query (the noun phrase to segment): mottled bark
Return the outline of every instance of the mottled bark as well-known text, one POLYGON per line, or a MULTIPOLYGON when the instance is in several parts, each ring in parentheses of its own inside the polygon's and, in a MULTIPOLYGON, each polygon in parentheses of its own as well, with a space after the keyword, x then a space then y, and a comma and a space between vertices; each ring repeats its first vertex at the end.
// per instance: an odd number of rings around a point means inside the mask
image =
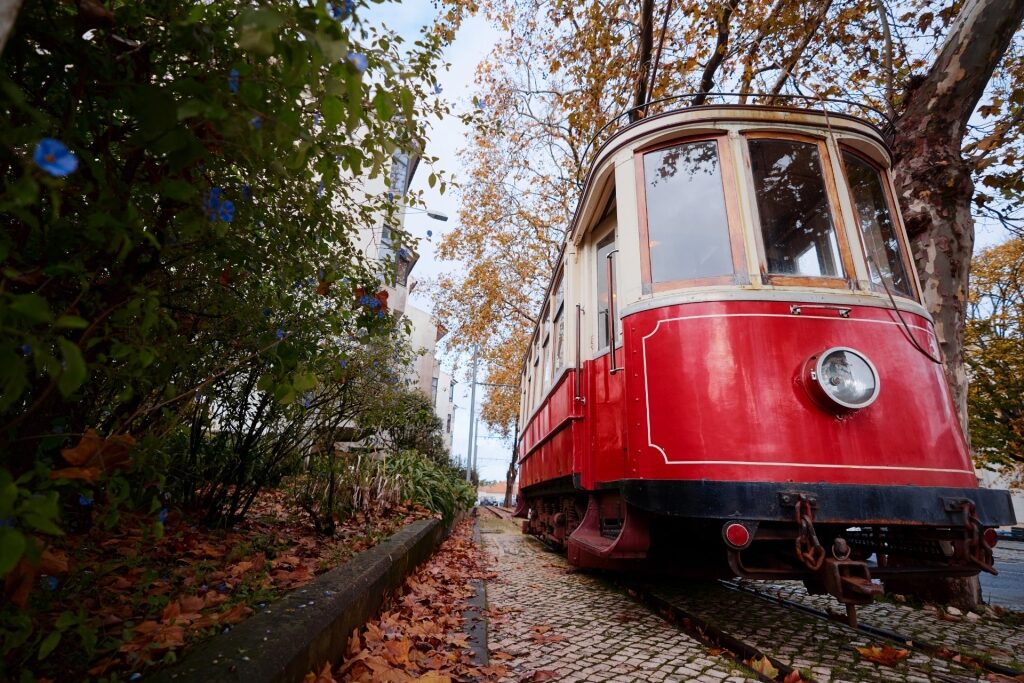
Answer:
MULTIPOLYGON (((961 153, 968 122, 994 70, 1024 18, 1024 0, 967 0, 956 20, 939 55, 927 74, 907 90, 894 135, 894 180, 914 252, 915 263, 922 286, 924 303, 933 317, 945 363, 944 370, 964 432, 968 435, 967 412, 967 378, 962 350, 970 264, 974 243, 974 224, 970 208, 974 190, 971 165, 961 153)), ((910 590, 922 598, 935 597, 970 610, 980 602, 980 585, 976 577, 954 579, 918 580, 910 590)))
POLYGON ((967 382, 962 350, 970 260, 974 244, 974 225, 971 213, 973 193, 972 168, 960 153, 968 122, 994 70, 1024 18, 1024 0, 967 0, 956 20, 939 55, 928 73, 905 93, 902 113, 897 120, 893 146, 895 156, 894 181, 911 240, 926 307, 932 314, 945 361, 945 372, 966 434, 967 382))

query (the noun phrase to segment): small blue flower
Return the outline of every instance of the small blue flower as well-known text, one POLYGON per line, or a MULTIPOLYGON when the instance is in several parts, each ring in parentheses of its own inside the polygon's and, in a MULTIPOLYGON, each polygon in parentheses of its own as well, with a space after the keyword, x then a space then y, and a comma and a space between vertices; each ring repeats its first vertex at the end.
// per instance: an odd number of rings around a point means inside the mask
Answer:
POLYGON ((244 184, 242 187, 242 194, 243 198, 247 201, 251 201, 253 196, 252 189, 249 184, 244 184))
POLYGON ((269 307, 264 307, 261 312, 264 317, 268 317, 270 316, 272 311, 269 307))
POLYGON ((206 195, 204 202, 204 208, 208 219, 212 222, 216 221, 220 214, 221 206, 221 200, 222 190, 218 187, 213 187, 206 195))
POLYGON ((311 286, 317 284, 317 282, 316 278, 312 277, 307 278, 307 284, 311 286))
POLYGON ((229 87, 232 93, 237 93, 239 86, 239 73, 237 69, 232 69, 230 72, 228 82, 229 87))
POLYGON ((318 197, 322 197, 324 195, 325 191, 325 186, 322 180, 319 184, 317 194, 318 197))
POLYGON ((379 361, 375 360, 373 362, 373 367, 379 367, 379 361))
POLYGON ((315 126, 319 125, 322 118, 320 112, 315 112, 313 118, 313 125, 315 126))
POLYGON ((401 247, 399 250, 399 256, 404 259, 409 259, 410 257, 410 253, 405 247, 401 247))
POLYGON ((395 196, 393 192, 389 191, 387 194, 387 197, 389 201, 393 201, 395 196))
POLYGON ((226 199, 220 206, 219 215, 220 220, 229 223, 232 221, 235 211, 234 203, 226 199))
POLYGON ((428 238, 432 237, 433 233, 432 230, 428 230, 427 229, 426 234, 428 238))
POLYGON ((347 360, 342 358, 339 362, 339 366, 343 369, 347 367, 347 360))
POLYGON ((342 20, 354 11, 355 1, 353 0, 343 0, 343 2, 337 4, 333 3, 327 4, 327 9, 331 17, 336 20, 342 20))
POLYGON ((277 329, 276 332, 276 337, 279 341, 285 337, 285 331, 282 329, 277 329))
POLYGON ((385 311, 381 310, 379 312, 378 310, 377 317, 380 318, 384 318, 386 315, 385 311))
POLYGON ((251 119, 249 123, 253 128, 257 130, 261 129, 262 125, 262 120, 260 116, 256 116, 251 119))
POLYGON ((440 84, 436 84, 434 88, 434 94, 439 95, 443 92, 443 88, 440 84))
POLYGON ((366 71, 368 67, 368 60, 366 56, 360 53, 350 52, 347 56, 348 61, 358 72, 362 73, 366 71))
POLYGON ((312 404, 312 394, 308 393, 303 397, 303 406, 308 409, 312 404))
POLYGON ((324 280, 326 275, 325 270, 324 268, 319 268, 318 271, 318 276, 319 280, 324 280))
POLYGON ((158 519, 161 524, 163 524, 167 518, 168 512, 167 508, 162 508, 158 514, 158 519))
POLYGON ((42 138, 34 149, 34 162, 44 171, 55 177, 64 177, 75 171, 78 166, 78 159, 61 141, 51 138, 42 138))
POLYGON ((33 351, 32 346, 26 343, 20 346, 19 349, 24 357, 31 356, 33 351))
POLYGON ((222 582, 215 587, 218 592, 222 593, 226 593, 228 589, 226 583, 222 582))
POLYGON ((93 505, 93 499, 88 497, 83 494, 80 494, 79 499, 79 505, 83 507, 87 507, 93 505))
POLYGON ((41 581, 42 584, 45 589, 51 592, 55 591, 59 587, 59 582, 57 578, 52 576, 44 576, 41 581))

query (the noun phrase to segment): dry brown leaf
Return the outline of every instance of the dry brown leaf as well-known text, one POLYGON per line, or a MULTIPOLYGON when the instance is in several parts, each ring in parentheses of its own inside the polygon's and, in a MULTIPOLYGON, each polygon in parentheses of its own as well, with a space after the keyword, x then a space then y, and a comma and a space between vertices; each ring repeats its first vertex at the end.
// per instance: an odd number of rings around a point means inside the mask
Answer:
POLYGON ((866 659, 887 666, 894 666, 909 655, 909 651, 905 649, 899 649, 893 648, 887 645, 880 646, 862 647, 856 647, 856 650, 866 659))
POLYGON ((747 663, 753 670, 771 679, 777 678, 779 674, 779 671, 765 655, 758 658, 751 658, 747 663))

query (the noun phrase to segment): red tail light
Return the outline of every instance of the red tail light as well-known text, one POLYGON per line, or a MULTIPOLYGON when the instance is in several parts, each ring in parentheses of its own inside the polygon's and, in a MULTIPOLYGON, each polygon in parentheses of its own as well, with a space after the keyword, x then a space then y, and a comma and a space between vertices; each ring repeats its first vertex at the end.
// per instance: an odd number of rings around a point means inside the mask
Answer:
POLYGON ((998 536, 994 528, 987 528, 983 533, 983 539, 986 545, 990 548, 996 547, 998 540, 998 536))
POLYGON ((751 541, 751 535, 749 530, 742 524, 735 522, 731 522, 726 524, 723 530, 723 536, 727 544, 736 549, 741 549, 746 547, 751 541))

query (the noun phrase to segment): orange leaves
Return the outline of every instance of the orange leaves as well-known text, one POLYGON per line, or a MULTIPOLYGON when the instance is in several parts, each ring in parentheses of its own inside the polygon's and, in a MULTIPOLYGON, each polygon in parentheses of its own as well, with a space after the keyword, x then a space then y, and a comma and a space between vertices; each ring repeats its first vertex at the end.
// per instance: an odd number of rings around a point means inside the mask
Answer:
POLYGON ((136 440, 128 435, 118 435, 104 438, 99 437, 95 429, 87 429, 77 445, 71 448, 62 449, 61 454, 70 467, 55 470, 50 473, 50 478, 77 479, 88 481, 95 481, 105 472, 126 468, 129 463, 129 454, 136 440))
MULTIPOLYGON (((441 683, 459 680, 496 680, 508 674, 507 668, 499 663, 488 667, 476 667, 471 662, 468 637, 461 629, 465 600, 475 592, 468 582, 484 573, 482 555, 469 539, 469 523, 463 523, 428 563, 406 580, 403 595, 395 597, 392 608, 350 637, 345 661, 334 673, 335 680, 375 682, 410 681, 441 683)), ((310 683, 321 680, 311 673, 305 680, 310 683)))
POLYGON ((880 646, 860 647, 855 647, 861 656, 876 663, 891 667, 896 666, 897 663, 908 657, 909 651, 905 649, 899 649, 893 648, 887 645, 880 646))

